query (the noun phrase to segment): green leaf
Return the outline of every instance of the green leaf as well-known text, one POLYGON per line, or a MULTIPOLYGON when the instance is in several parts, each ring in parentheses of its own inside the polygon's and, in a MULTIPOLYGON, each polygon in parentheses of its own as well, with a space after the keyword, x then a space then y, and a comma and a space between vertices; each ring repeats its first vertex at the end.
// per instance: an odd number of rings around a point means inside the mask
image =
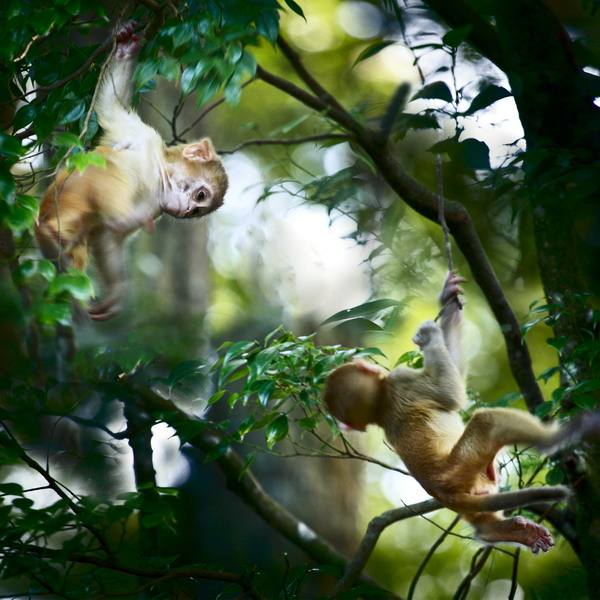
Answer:
POLYGON ((565 475, 563 471, 560 467, 556 466, 547 472, 545 477, 547 485, 558 485, 562 484, 565 479, 565 475))
POLYGON ((260 386, 257 393, 259 402, 263 407, 267 405, 275 389, 276 382, 272 380, 263 381, 260 386))
POLYGON ((0 494, 7 495, 16 495, 23 496, 23 489, 21 485, 14 483, 0 483, 0 494))
POLYGON ((482 89, 478 95, 473 100, 470 106, 463 114, 466 116, 470 115, 489 106, 499 100, 511 96, 512 94, 502 86, 488 85, 482 89))
POLYGON ((38 260, 37 270, 40 275, 47 281, 51 281, 56 275, 57 271, 55 266, 50 260, 46 259, 38 260))
POLYGON ((425 86, 413 96, 413 100, 418 98, 429 99, 439 99, 448 102, 452 102, 452 95, 446 83, 440 81, 429 84, 425 86))
MULTIPOLYGON (((256 455, 256 451, 251 451, 246 455, 244 465, 240 472, 238 476, 238 480, 241 480, 243 476, 247 471, 250 467, 256 455)), ((235 590, 236 593, 240 591, 237 587, 235 590)))
POLYGON ((249 432, 252 431, 253 427, 255 423, 255 419, 253 414, 246 415, 246 417, 238 427, 238 433, 241 439, 249 432))
POLYGON ((159 61, 155 58, 151 58, 139 63, 136 69, 134 78, 137 82, 137 89, 139 89, 154 78, 157 74, 159 70, 159 61))
POLYGON ((68 132, 58 132, 52 136, 51 140, 54 145, 65 147, 69 147, 73 146, 83 150, 83 145, 81 141, 78 136, 72 133, 68 132))
POLYGON ((182 362, 172 369, 167 379, 167 384, 170 388, 182 380, 191 376, 197 376, 202 375, 202 370, 206 365, 206 361, 199 359, 195 360, 191 360, 182 362))
POLYGON ((86 105, 84 100, 76 99, 65 101, 63 105, 61 105, 58 115, 58 124, 66 124, 74 122, 81 118, 86 113, 86 105))
POLYGON ((35 308, 35 314, 40 323, 47 325, 54 325, 58 323, 67 326, 71 325, 72 321, 72 317, 71 304, 68 302, 45 302, 35 308))
POLYGON ((268 40, 271 44, 275 43, 279 34, 279 13, 275 10, 265 10, 255 20, 257 30, 259 34, 268 40))
POLYGON ((281 414, 267 427, 266 434, 266 439, 267 445, 270 449, 278 442, 285 438, 288 433, 289 429, 288 419, 286 415, 281 414))
POLYGON ((547 369, 542 372, 538 377, 538 379, 540 379, 544 381, 544 383, 547 383, 549 379, 557 373, 559 373, 561 369, 559 366, 555 366, 547 369))
POLYGON ((493 406, 502 407, 510 406, 512 405, 523 397, 521 392, 510 392, 500 396, 494 403, 493 401, 493 406))
POLYGON ((67 162, 67 169, 77 168, 81 172, 85 170, 89 166, 94 166, 102 168, 106 168, 106 162, 103 156, 96 152, 89 152, 87 153, 79 152, 68 157, 67 162))
POLYGON ((353 66, 355 66, 359 63, 375 55, 391 45, 398 43, 394 40, 384 40, 378 41, 370 45, 361 52, 354 62, 353 66))
POLYGON ((13 131, 18 131, 24 128, 28 125, 32 123, 36 115, 38 110, 36 105, 30 103, 23 106, 16 112, 13 123, 13 131))
POLYGON ((473 139, 468 139, 459 143, 459 147, 461 154, 462 163, 468 168, 475 170, 490 169, 489 150, 488 146, 483 142, 473 139))
POLYGON ((306 20, 306 19, 301 7, 293 0, 284 0, 286 5, 294 12, 306 20))
POLYGON ((370 301, 349 309, 345 309, 336 313, 322 322, 319 326, 320 327, 327 324, 363 316, 371 315, 378 312, 391 307, 399 307, 404 306, 402 302, 391 299, 379 299, 381 300, 370 301))
POLYGON ((4 133, 0 131, 0 154, 10 159, 17 160, 25 151, 20 140, 14 137, 4 133))
POLYGON ((316 419, 314 418, 306 417, 297 420, 296 423, 300 428, 307 430, 313 430, 317 427, 318 423, 316 419))
POLYGON ((473 24, 468 24, 463 26, 459 27, 448 32, 442 37, 442 42, 446 45, 452 48, 456 48, 467 39, 473 28, 473 24))
POLYGON ((48 295, 51 297, 58 297, 65 294, 78 300, 84 302, 90 299, 94 294, 93 286, 88 276, 74 269, 69 269, 69 273, 62 273, 56 276, 51 282, 48 288, 48 295))
POLYGON ((190 441, 203 432, 206 426, 206 422, 199 420, 190 420, 192 419, 180 422, 174 425, 182 447, 186 443, 190 441))
POLYGON ((549 345, 553 347, 557 350, 560 355, 564 347, 569 341, 569 337, 565 336, 561 336, 563 337, 550 338, 546 340, 549 345))
POLYGON ((598 400, 593 396, 589 394, 576 394, 573 396, 573 400, 576 405, 585 410, 591 411, 595 410, 598 404, 598 400))
POLYGON ((552 413, 555 407, 555 403, 551 401, 547 401, 537 406, 535 410, 535 414, 538 418, 542 419, 552 413))
POLYGON ((207 407, 217 402, 225 394, 225 390, 219 390, 219 391, 213 394, 209 399, 207 403, 207 407))
POLYGON ((23 261, 13 273, 13 281, 18 284, 23 283, 28 280, 37 273, 37 263, 30 259, 28 259, 23 261))

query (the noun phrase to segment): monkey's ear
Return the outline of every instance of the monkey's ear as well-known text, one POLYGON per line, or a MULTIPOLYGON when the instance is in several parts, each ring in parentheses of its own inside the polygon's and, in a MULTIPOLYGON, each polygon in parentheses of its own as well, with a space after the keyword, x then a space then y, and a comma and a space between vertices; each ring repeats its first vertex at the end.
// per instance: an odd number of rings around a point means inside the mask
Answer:
POLYGON ((209 139, 205 138, 199 142, 187 145, 183 150, 183 158, 187 160, 207 162, 215 159, 215 152, 209 139))
POLYGON ((357 369, 367 374, 376 375, 380 378, 384 377, 383 376, 383 371, 379 366, 372 363, 369 363, 361 359, 356 359, 353 363, 357 369))

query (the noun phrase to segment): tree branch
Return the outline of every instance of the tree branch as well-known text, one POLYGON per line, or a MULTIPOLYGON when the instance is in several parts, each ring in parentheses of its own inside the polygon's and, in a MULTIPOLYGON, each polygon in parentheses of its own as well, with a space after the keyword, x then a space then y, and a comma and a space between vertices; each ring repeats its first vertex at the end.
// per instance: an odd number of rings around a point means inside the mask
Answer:
POLYGON ((343 134, 321 134, 291 139, 255 139, 242 142, 232 149, 217 152, 222 155, 233 154, 250 145, 295 145, 315 141, 337 140, 342 141, 348 140, 348 136, 343 134))
POLYGON ((420 503, 413 505, 390 510, 376 517, 370 521, 364 536, 358 549, 355 555, 348 564, 342 577, 330 594, 328 598, 334 598, 341 593, 351 588, 358 575, 362 572, 376 545, 382 532, 390 525, 399 521, 439 509, 443 506, 433 498, 420 503))
MULTIPOLYGON (((323 540, 307 525, 294 516, 267 494, 250 470, 245 468, 243 459, 229 447, 226 452, 214 461, 220 467, 226 478, 228 488, 242 500, 271 527, 277 531, 293 544, 318 563, 335 565, 342 569, 346 567, 348 560, 323 540)), ((110 386, 114 395, 119 396, 124 392, 138 394, 144 401, 148 410, 160 413, 163 420, 175 428, 180 420, 198 421, 200 420, 180 409, 172 402, 162 397, 141 383, 132 381, 122 381, 116 386, 110 386)), ((206 454, 215 448, 222 441, 222 437, 216 432, 206 429, 187 442, 206 454)), ((363 574, 360 578, 361 583, 381 587, 370 577, 363 574)))
POLYGON ((112 559, 105 559, 94 556, 82 554, 70 554, 65 557, 63 551, 29 544, 20 544, 13 546, 16 550, 26 552, 64 565, 65 559, 73 563, 93 565, 103 569, 111 570, 146 579, 159 580, 179 578, 193 578, 210 580, 236 584, 244 589, 250 597, 256 600, 264 600, 264 596, 251 584, 253 573, 249 575, 240 575, 233 573, 190 568, 184 569, 169 568, 168 570, 152 569, 147 569, 125 564, 112 559))

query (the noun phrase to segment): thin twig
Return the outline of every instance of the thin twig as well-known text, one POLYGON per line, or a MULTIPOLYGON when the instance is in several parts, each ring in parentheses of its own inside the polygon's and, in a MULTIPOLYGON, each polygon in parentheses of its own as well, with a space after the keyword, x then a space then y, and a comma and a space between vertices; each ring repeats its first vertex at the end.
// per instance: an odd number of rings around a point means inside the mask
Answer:
POLYGON ((407 600, 412 600, 417 584, 429 561, 432 557, 437 549, 443 542, 449 534, 452 529, 457 525, 460 520, 460 515, 457 515, 450 525, 444 530, 440 536, 434 543, 429 550, 420 565, 410 585, 407 597, 407 600))
POLYGON ((508 596, 508 600, 514 600, 516 593, 518 589, 518 583, 517 583, 520 554, 521 550, 517 548, 513 556, 513 566, 511 580, 511 588, 508 596))
POLYGON ((255 139, 242 142, 232 149, 228 150, 219 151, 219 154, 224 155, 233 154, 250 145, 295 145, 309 142, 313 142, 328 140, 334 140, 347 141, 349 137, 343 134, 332 134, 320 134, 291 139, 255 139))
POLYGON ((452 600, 465 600, 466 598, 472 582, 477 575, 481 570, 485 564, 493 549, 493 547, 485 547, 477 550, 477 551, 474 555, 470 571, 467 574, 459 586, 452 600))

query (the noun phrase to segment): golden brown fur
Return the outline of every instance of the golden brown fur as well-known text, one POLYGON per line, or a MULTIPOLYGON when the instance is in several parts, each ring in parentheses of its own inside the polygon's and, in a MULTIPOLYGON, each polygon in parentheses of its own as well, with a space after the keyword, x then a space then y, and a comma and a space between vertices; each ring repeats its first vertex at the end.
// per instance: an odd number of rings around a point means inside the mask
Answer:
POLYGON ((105 291, 104 299, 90 308, 91 317, 98 320, 109 318, 120 310, 126 281, 123 253, 124 238, 141 227, 153 232, 154 220, 164 213, 182 219, 205 216, 222 205, 227 186, 227 177, 221 160, 217 155, 209 139, 205 138, 198 142, 167 148, 157 132, 142 122, 138 115, 130 109, 132 90, 132 77, 140 42, 135 32, 135 23, 129 22, 117 34, 117 50, 106 75, 100 83, 97 102, 95 107, 103 133, 100 145, 94 150, 105 159, 106 167, 89 166, 83 173, 62 171, 47 191, 41 204, 38 222, 35 233, 42 252, 62 268, 69 266, 85 271, 90 253, 94 256, 105 291))
POLYGON ((459 336, 461 317, 458 295, 462 292, 458 284, 464 281, 452 271, 447 278, 441 298, 443 307, 441 328, 432 321, 422 324, 413 339, 423 352, 424 368, 419 370, 400 366, 386 376, 376 367, 360 362, 345 365, 331 374, 327 380, 324 396, 325 405, 332 415, 356 429, 363 430, 371 423, 379 425, 409 471, 430 494, 445 506, 458 512, 474 526, 480 539, 491 542, 501 541, 516 542, 529 546, 534 553, 548 550, 554 543, 547 528, 520 517, 505 519, 500 511, 538 502, 558 502, 568 497, 568 488, 547 486, 499 493, 495 462, 496 453, 504 446, 521 443, 547 450, 571 437, 576 424, 568 431, 542 422, 524 411, 509 409, 483 409, 476 411, 465 428, 457 411, 467 405, 463 371, 465 363, 459 336))

